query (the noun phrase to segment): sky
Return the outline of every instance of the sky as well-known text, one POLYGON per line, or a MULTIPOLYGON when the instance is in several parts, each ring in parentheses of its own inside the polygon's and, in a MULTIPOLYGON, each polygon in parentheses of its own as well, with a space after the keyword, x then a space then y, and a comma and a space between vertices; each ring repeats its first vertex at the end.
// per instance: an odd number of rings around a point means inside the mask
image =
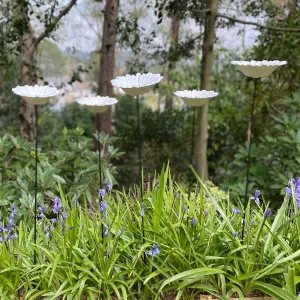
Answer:
MULTIPOLYGON (((103 3, 96 4, 90 0, 80 0, 75 8, 63 19, 63 24, 59 29, 56 35, 58 37, 57 41, 60 48, 64 50, 74 47, 78 50, 88 52, 96 50, 100 48, 100 43, 102 32, 102 18, 101 13, 96 14, 96 11, 101 11, 104 7, 103 3)), ((238 24, 230 29, 218 29, 217 33, 217 37, 220 42, 220 47, 241 50, 253 46, 258 33, 253 26, 238 24), (240 30, 243 34, 238 34, 240 30)), ((140 5, 136 5, 130 0, 121 0, 121 4, 122 10, 130 10, 137 8, 142 15, 140 25, 150 32, 155 25, 156 28, 156 21, 153 9, 148 9, 140 5)), ((162 45, 166 43, 166 33, 169 33, 170 22, 169 18, 165 18, 162 23, 158 28, 159 33, 157 40, 162 45)), ((181 38, 184 38, 186 34, 198 34, 200 29, 199 26, 195 26, 195 22, 191 20, 181 25, 181 38)), ((241 15, 235 9, 232 4, 228 5, 223 4, 219 11, 235 17, 237 15, 241 18, 253 21, 258 21, 241 15)))

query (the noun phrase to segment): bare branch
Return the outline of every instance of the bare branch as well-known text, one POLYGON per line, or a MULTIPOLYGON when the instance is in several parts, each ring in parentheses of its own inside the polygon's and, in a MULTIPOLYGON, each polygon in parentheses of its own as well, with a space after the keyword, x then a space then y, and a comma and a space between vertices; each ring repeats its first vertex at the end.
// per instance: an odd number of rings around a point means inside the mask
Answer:
POLYGON ((255 22, 250 21, 246 21, 238 19, 222 14, 218 13, 217 16, 222 18, 227 19, 236 23, 239 23, 248 25, 252 25, 260 28, 272 30, 284 32, 300 32, 300 28, 284 28, 272 26, 263 25, 255 22))
POLYGON ((58 16, 54 18, 53 22, 51 22, 49 26, 48 25, 44 32, 40 34, 40 35, 36 40, 36 46, 45 38, 52 32, 62 18, 70 11, 72 7, 76 4, 77 0, 70 0, 69 4, 61 10, 58 16))

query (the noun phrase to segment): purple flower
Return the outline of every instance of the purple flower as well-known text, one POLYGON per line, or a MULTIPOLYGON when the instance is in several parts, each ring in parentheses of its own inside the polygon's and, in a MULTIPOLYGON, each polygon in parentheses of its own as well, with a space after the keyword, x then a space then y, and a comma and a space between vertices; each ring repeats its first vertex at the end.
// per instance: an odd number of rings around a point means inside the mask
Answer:
POLYGON ((113 187, 109 182, 107 178, 104 179, 104 184, 105 186, 108 190, 112 190, 113 187))
POLYGON ((204 215, 205 217, 208 216, 208 210, 204 210, 204 215))
POLYGON ((92 215, 93 213, 93 211, 90 207, 89 212, 88 210, 89 215, 92 215))
POLYGON ((57 221, 57 219, 55 218, 51 218, 53 219, 50 219, 52 223, 56 223, 57 221))
POLYGON ((62 212, 62 217, 65 218, 69 217, 68 216, 67 212, 65 211, 62 212))
POLYGON ((286 193, 290 196, 292 196, 293 192, 292 188, 291 188, 293 181, 294 187, 293 185, 295 197, 297 207, 300 207, 300 177, 297 178, 292 180, 292 182, 290 181, 289 180, 288 184, 290 187, 286 187, 286 193))
POLYGON ((4 240, 3 236, 0 236, 0 242, 1 244, 4 240))
POLYGON ((264 213, 264 217, 265 219, 271 216, 272 212, 270 208, 268 208, 264 213))
POLYGON ((124 233, 125 229, 123 228, 119 231, 118 236, 119 237, 124 233))
POLYGON ((78 203, 79 193, 77 190, 75 194, 75 199, 73 201, 73 205, 76 206, 77 206, 78 203))
POLYGON ((103 213, 107 210, 108 206, 109 207, 107 202, 103 200, 101 200, 100 203, 100 212, 103 213))
POLYGON ((237 237, 239 233, 238 232, 234 232, 233 235, 235 237, 237 237))
POLYGON ((232 211, 232 213, 240 215, 238 214, 240 214, 240 210, 237 208, 233 208, 232 211))
POLYGON ((294 217, 295 216, 295 212, 293 211, 291 215, 294 217))
POLYGON ((105 232, 104 233, 105 236, 108 236, 109 234, 109 223, 107 223, 108 225, 106 228, 105 232))
POLYGON ((150 256, 153 257, 157 256, 160 252, 159 247, 158 249, 159 245, 160 244, 156 244, 153 249, 151 249, 146 253, 150 256))
POLYGON ((254 219, 251 223, 251 227, 252 229, 255 225, 255 221, 254 219))
POLYGON ((7 230, 1 223, 0 225, 0 233, 3 233, 7 231, 7 230))
POLYGON ((259 206, 260 206, 260 202, 259 197, 261 194, 259 190, 256 190, 255 193, 255 195, 250 197, 250 200, 255 200, 256 204, 259 206))
POLYGON ((106 252, 106 257, 108 258, 110 255, 111 251, 108 249, 106 252))
POLYGON ((58 197, 56 197, 54 201, 53 208, 53 213, 58 214, 60 209, 61 207, 62 209, 61 199, 58 197))
POLYGON ((286 194, 291 197, 292 195, 292 191, 290 187, 286 187, 285 190, 286 190, 286 194))
POLYGON ((38 209, 41 213, 44 213, 45 211, 45 205, 41 205, 38 209))
POLYGON ((196 218, 194 217, 191 222, 193 227, 194 226, 196 225, 196 218))
POLYGON ((141 217, 144 217, 144 205, 145 207, 144 202, 142 202, 141 205, 142 209, 141 210, 141 217))
POLYGON ((106 194, 106 190, 104 189, 100 189, 99 191, 99 195, 103 198, 104 198, 106 194))
POLYGON ((41 213, 37 216, 43 220, 44 219, 44 215, 45 214, 41 213))

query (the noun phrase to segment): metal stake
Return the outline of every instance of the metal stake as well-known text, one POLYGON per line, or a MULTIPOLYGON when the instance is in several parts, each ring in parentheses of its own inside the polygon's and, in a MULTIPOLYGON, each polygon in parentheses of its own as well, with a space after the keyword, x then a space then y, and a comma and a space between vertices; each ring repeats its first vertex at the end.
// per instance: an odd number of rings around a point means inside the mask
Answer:
POLYGON ((254 125, 254 113, 256 94, 257 84, 258 78, 254 78, 254 88, 252 101, 251 116, 250 120, 249 137, 248 153, 247 160, 247 166, 246 179, 246 183, 244 199, 244 214, 243 219, 242 236, 242 240, 244 239, 245 225, 246 221, 245 221, 247 202, 248 204, 248 190, 249 178, 250 168, 251 158, 252 138, 252 132, 254 125))
MULTIPOLYGON (((98 162, 99 180, 99 210, 101 207, 101 203, 103 199, 100 191, 102 187, 102 172, 101 157, 101 153, 100 136, 100 125, 99 114, 96 115, 97 121, 97 125, 98 143, 98 162)), ((104 232, 103 221, 101 218, 101 229, 102 241, 104 238, 104 232)))
MULTIPOLYGON (((143 181, 143 146, 141 122, 140 113, 139 96, 136 96, 136 100, 137 118, 138 122, 137 126, 139 145, 139 165, 140 179, 140 183, 141 197, 142 203, 144 203, 144 199, 143 181)), ((145 243, 145 239, 144 220, 144 215, 142 215, 142 240, 143 244, 145 243)), ((146 257, 145 252, 144 254, 144 263, 146 259, 146 257)), ((145 213, 145 208, 144 211, 145 213)))
MULTIPOLYGON (((195 125, 196 113, 196 109, 194 106, 193 111, 192 127, 191 140, 191 145, 190 162, 191 166, 193 166, 194 149, 195 139, 195 125)), ((192 185, 192 177, 189 184, 188 197, 189 200, 190 198, 191 191, 192 185)))
MULTIPOLYGON (((39 106, 35 105, 35 128, 36 132, 35 139, 35 191, 34 210, 34 247, 36 247, 37 241, 37 202, 38 182, 38 173, 37 175, 38 169, 38 107, 39 106)), ((36 252, 36 248, 34 248, 34 263, 35 265, 37 261, 36 252)))

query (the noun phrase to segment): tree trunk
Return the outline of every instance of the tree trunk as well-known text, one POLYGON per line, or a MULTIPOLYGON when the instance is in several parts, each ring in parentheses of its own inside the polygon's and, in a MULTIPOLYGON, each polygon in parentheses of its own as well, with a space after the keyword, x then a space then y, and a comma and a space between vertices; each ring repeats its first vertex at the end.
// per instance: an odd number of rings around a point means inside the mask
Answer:
MULTIPOLYGON (((35 85, 37 82, 37 75, 36 70, 35 59, 36 45, 35 40, 31 26, 28 23, 28 31, 24 32, 21 38, 21 76, 23 85, 35 85)), ((29 141, 33 141, 35 136, 35 114, 34 105, 29 104, 22 99, 20 117, 20 133, 22 137, 29 141)))
MULTIPOLYGON (((172 19, 171 24, 171 47, 175 47, 178 41, 179 35, 180 25, 180 21, 175 15, 172 19)), ((173 84, 172 83, 171 75, 170 74, 175 67, 175 61, 171 60, 169 63, 168 74, 168 83, 171 84, 173 84)), ((166 101, 166 109, 172 109, 173 103, 173 95, 168 93, 166 101)))
MULTIPOLYGON (((210 13, 207 13, 205 20, 205 28, 203 45, 202 49, 202 53, 200 86, 201 90, 210 90, 211 86, 211 80, 213 61, 213 49, 215 37, 215 26, 216 16, 218 8, 219 0, 208 0, 207 5, 209 10, 210 8, 210 13)), ((209 176, 208 172, 207 153, 208 129, 208 104, 206 104, 197 110, 196 131, 197 133, 195 145, 196 163, 196 170, 199 175, 203 177, 204 180, 207 180, 209 176)))
MULTIPOLYGON (((118 11, 119 0, 106 0, 105 13, 104 17, 103 32, 100 62, 98 93, 101 96, 113 96, 113 88, 111 82, 114 76, 115 56, 117 25, 116 26, 118 11)), ((112 116, 111 107, 105 113, 99 114, 97 116, 99 123, 100 128, 97 127, 98 131, 100 129, 107 133, 110 133, 112 129, 112 124, 111 120, 112 116)))

